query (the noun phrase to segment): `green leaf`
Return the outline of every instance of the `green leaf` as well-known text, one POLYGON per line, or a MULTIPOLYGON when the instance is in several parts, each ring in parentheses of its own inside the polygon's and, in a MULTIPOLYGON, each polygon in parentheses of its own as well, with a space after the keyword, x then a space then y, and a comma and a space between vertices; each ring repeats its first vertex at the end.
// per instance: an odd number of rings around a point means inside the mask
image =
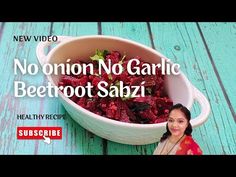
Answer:
POLYGON ((105 56, 110 52, 108 50, 104 50, 103 52, 103 56, 105 59, 105 56))
POLYGON ((89 58, 92 59, 94 61, 104 60, 104 58, 98 55, 95 55, 89 58))
POLYGON ((143 111, 150 108, 150 105, 146 103, 138 103, 140 104, 135 104, 135 107, 131 109, 131 110, 135 112, 138 111, 143 111))
POLYGON ((147 90, 149 94, 152 94, 152 89, 150 87, 145 89, 147 90))
POLYGON ((106 56, 109 52, 110 51, 106 50, 101 51, 98 49, 96 49, 96 51, 95 55, 90 57, 90 59, 94 60, 92 61, 96 61, 103 60, 103 62, 106 56))
POLYGON ((129 96, 125 97, 121 97, 122 102, 123 101, 128 100, 134 97, 130 96, 132 95, 131 93, 129 96))
POLYGON ((127 57, 126 56, 125 54, 119 62, 119 64, 123 64, 123 60, 127 57))
POLYGON ((108 79, 111 80, 113 79, 112 74, 108 74, 108 79))

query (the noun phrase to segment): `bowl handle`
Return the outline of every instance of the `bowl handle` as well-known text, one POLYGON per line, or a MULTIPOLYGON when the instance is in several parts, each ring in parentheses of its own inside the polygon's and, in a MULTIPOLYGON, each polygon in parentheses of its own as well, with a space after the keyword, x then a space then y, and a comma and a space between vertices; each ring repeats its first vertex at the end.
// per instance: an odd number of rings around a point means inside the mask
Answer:
POLYGON ((198 126, 204 123, 207 119, 209 115, 210 111, 210 106, 209 102, 206 98, 196 87, 192 86, 193 89, 194 99, 196 99, 199 103, 201 107, 201 113, 195 118, 191 119, 191 121, 190 121, 193 126, 194 127, 198 126))
POLYGON ((50 41, 43 42, 39 42, 36 48, 36 53, 39 63, 42 65, 46 63, 47 55, 45 55, 44 50, 47 47, 54 43, 55 43, 59 44, 60 42, 72 39, 74 37, 66 36, 57 36, 57 40, 58 38, 57 42, 48 42, 50 41))

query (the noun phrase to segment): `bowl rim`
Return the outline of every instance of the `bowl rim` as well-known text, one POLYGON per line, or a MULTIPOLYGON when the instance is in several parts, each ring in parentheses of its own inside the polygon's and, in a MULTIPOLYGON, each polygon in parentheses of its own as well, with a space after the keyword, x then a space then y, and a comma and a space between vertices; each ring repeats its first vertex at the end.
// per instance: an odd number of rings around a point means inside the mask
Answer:
MULTIPOLYGON (((96 119, 105 123, 124 127, 135 128, 141 128, 139 129, 148 128, 152 128, 154 129, 166 126, 167 121, 159 123, 151 124, 143 124, 124 122, 120 121, 111 119, 107 117, 98 115, 80 106, 74 102, 70 99, 66 97, 63 93, 59 91, 59 95, 64 101, 75 109, 83 112, 83 114, 87 115, 94 119, 96 119)), ((125 42, 130 44, 135 45, 151 52, 160 57, 165 59, 169 59, 169 63, 173 64, 173 62, 163 54, 156 50, 143 44, 137 42, 130 39, 126 39, 121 37, 105 35, 87 35, 85 36, 74 37, 72 36, 68 36, 68 40, 63 41, 56 46, 50 51, 46 57, 47 57, 46 62, 48 64, 51 59, 53 54, 62 47, 67 44, 78 40, 89 39, 102 39, 117 40, 121 42, 125 42)), ((190 109, 191 109, 192 106, 194 101, 193 95, 193 91, 192 86, 190 82, 180 69, 179 71, 180 73, 178 76, 182 78, 186 84, 187 86, 188 91, 190 95, 188 96, 191 98, 188 105, 185 106, 190 109)), ((55 86, 56 86, 51 76, 52 75, 47 75, 48 80, 55 86)))

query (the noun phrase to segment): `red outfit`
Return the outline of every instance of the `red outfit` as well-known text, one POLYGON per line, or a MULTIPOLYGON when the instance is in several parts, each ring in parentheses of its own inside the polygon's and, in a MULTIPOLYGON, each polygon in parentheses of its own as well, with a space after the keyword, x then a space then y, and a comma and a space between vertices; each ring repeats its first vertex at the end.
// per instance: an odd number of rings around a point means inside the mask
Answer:
POLYGON ((185 137, 181 142, 179 146, 177 152, 176 150, 176 155, 202 155, 202 151, 199 146, 193 139, 191 136, 185 136, 185 137))

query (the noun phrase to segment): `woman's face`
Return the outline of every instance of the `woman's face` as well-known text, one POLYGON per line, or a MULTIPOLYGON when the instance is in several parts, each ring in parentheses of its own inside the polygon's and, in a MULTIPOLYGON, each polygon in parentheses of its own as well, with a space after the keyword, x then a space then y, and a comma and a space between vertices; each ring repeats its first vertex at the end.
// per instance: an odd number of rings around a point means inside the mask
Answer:
POLYGON ((188 125, 188 121, 186 117, 185 118, 185 114, 180 111, 182 110, 176 109, 175 109, 171 111, 169 115, 168 122, 168 126, 170 133, 171 131, 172 136, 180 137, 184 134, 185 130, 186 129, 188 125))

